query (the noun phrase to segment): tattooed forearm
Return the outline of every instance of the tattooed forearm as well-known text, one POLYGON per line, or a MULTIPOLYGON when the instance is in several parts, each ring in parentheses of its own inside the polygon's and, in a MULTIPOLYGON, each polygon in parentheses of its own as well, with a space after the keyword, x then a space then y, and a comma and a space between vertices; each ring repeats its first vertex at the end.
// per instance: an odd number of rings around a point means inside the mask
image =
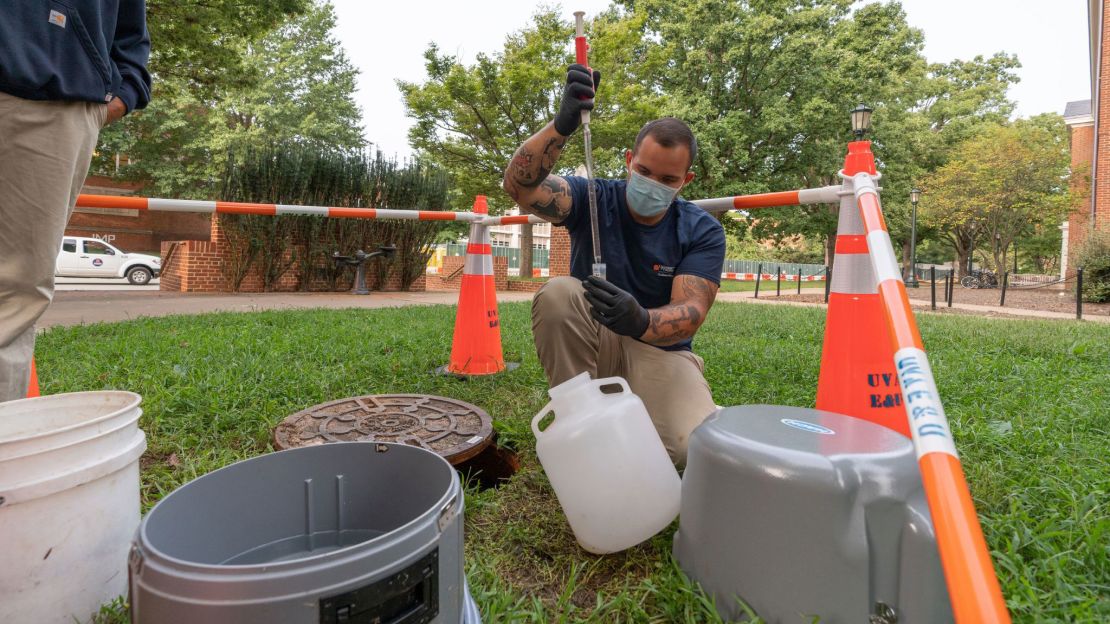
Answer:
POLYGON ((646 342, 661 346, 665 346, 677 343, 692 337, 700 326, 702 319, 702 313, 698 306, 690 304, 677 304, 649 310, 649 327, 641 339, 646 342))
POLYGON ((527 207, 536 215, 557 220, 561 220, 566 217, 571 201, 569 185, 562 177, 547 177, 540 186, 535 195, 536 199, 527 207))
POLYGON ((649 310, 649 327, 640 340, 659 346, 669 346, 691 338, 697 331, 705 319, 715 297, 718 287, 708 280, 688 275, 677 276, 672 287, 671 303, 665 306, 649 310))
POLYGON ((505 171, 503 179, 503 189, 525 210, 554 221, 562 221, 569 213, 572 202, 564 180, 550 174, 566 144, 566 138, 558 134, 551 123, 522 144, 514 154, 505 171), (557 180, 564 185, 557 188, 551 180, 557 180))
POLYGON ((566 144, 566 138, 561 136, 557 136, 548 138, 541 155, 540 166, 540 171, 546 174, 552 170, 566 144))
POLYGON ((540 152, 536 154, 533 150, 534 137, 522 145, 514 155, 510 163, 506 177, 506 181, 511 181, 521 188, 534 188, 540 185, 549 175, 566 143, 565 137, 557 136, 547 138, 540 152))

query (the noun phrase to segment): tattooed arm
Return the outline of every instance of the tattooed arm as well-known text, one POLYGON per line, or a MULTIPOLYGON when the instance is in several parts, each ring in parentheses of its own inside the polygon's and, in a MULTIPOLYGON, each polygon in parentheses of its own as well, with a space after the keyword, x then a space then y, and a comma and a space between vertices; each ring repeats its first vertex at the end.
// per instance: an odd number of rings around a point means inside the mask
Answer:
POLYGON ((568 139, 580 125, 582 112, 593 109, 595 89, 600 80, 600 72, 590 70, 583 65, 573 64, 568 67, 566 81, 560 105, 554 120, 527 140, 515 153, 504 174, 503 187, 523 210, 556 224, 562 223, 571 212, 573 203, 569 185, 562 177, 550 175, 568 139))
POLYGON ((552 223, 562 223, 570 213, 573 204, 569 185, 565 179, 550 174, 568 139, 556 130, 553 123, 549 124, 531 137, 516 151, 505 172, 503 180, 503 188, 525 212, 538 216, 552 223))
POLYGON ((658 346, 666 346, 678 343, 692 337, 704 321, 717 293, 719 287, 710 280, 692 275, 680 275, 674 278, 670 303, 665 306, 648 310, 649 316, 648 328, 639 340, 658 346))

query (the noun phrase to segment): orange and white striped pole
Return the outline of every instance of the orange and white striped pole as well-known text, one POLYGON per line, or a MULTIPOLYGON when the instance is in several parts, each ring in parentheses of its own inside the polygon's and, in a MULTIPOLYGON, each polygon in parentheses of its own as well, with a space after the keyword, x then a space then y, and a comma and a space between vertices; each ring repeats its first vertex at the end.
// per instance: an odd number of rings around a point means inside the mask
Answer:
POLYGON ((895 348, 894 361, 905 403, 924 488, 937 537, 938 548, 955 619, 958 624, 1007 623, 1011 621, 993 566, 934 379, 912 311, 884 219, 875 180, 868 171, 843 176, 851 182, 866 235, 867 244, 888 331, 895 348))
POLYGON ((692 202, 708 212, 713 213, 723 212, 731 210, 742 210, 800 205, 838 203, 842 189, 840 185, 810 189, 737 196, 696 200, 692 202))
POLYGON ((537 216, 531 215, 506 215, 504 216, 497 216, 487 217, 481 220, 480 224, 486 226, 538 224, 547 223, 547 221, 537 216))
POLYGON ((80 194, 75 207, 86 208, 103 208, 215 214, 248 214, 268 216, 290 215, 319 216, 332 218, 383 219, 434 221, 456 221, 477 222, 484 219, 487 215, 465 212, 335 207, 196 200, 190 200, 80 194))

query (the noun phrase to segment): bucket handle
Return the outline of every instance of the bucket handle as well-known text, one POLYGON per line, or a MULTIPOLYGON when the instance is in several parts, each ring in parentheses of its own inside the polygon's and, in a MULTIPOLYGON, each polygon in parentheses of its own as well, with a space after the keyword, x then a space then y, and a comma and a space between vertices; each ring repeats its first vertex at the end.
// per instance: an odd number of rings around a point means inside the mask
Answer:
POLYGON ((552 412, 551 408, 552 402, 548 402, 534 417, 531 422, 531 427, 534 434, 537 439, 540 437, 543 432, 538 427, 539 423, 548 413, 552 412))

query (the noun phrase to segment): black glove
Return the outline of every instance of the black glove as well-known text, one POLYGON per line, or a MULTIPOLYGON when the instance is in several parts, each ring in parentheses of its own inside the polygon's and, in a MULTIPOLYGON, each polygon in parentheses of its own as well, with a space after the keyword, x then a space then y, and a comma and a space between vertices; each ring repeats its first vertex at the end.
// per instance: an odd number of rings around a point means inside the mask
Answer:
POLYGON ((554 126, 557 132, 564 136, 570 136, 579 126, 581 122, 581 110, 593 110, 595 90, 600 82, 600 72, 594 70, 591 77, 590 70, 580 64, 573 64, 568 67, 566 83, 559 110, 554 120, 554 126))
POLYGON ((585 289, 585 297, 592 307, 591 314, 595 320, 607 327, 615 333, 639 339, 648 329, 650 320, 648 311, 636 301, 632 295, 609 282, 596 276, 590 276, 581 283, 585 289))

